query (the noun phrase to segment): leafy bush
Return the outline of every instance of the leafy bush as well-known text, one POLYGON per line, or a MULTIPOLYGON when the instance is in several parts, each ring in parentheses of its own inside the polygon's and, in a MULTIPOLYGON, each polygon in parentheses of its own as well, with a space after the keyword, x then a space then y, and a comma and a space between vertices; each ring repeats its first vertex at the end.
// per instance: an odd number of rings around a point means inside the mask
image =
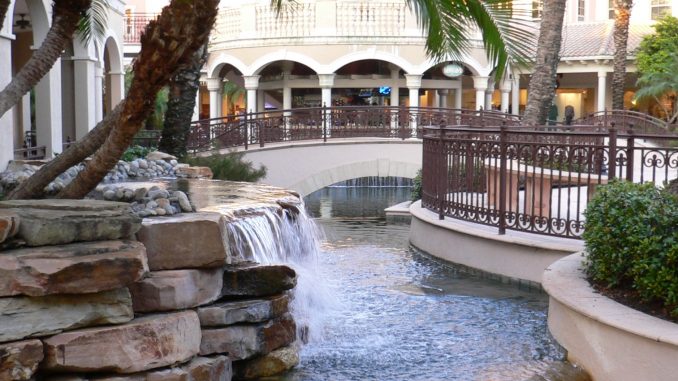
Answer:
POLYGON ((591 280, 607 288, 633 289, 643 302, 661 302, 673 315, 678 317, 678 200, 672 195, 658 189, 652 184, 636 184, 620 181, 613 181, 609 185, 600 187, 587 207, 586 216, 586 228, 583 236, 588 253, 586 264, 586 271, 591 280))
POLYGON ((420 200, 422 196, 422 171, 423 170, 419 169, 416 174, 413 180, 413 185, 411 193, 411 200, 414 201, 420 200))
POLYGON ((186 158, 187 163, 193 166, 208 166, 212 171, 215 179, 225 180, 255 182, 262 178, 266 175, 266 168, 263 166, 255 168, 252 162, 243 160, 244 153, 239 152, 237 153, 231 153, 224 155, 215 155, 207 157, 198 157, 186 158))
POLYGON ((137 146, 132 146, 128 148, 122 155, 121 160, 129 162, 134 160, 138 158, 144 158, 154 149, 150 148, 136 145, 137 146))

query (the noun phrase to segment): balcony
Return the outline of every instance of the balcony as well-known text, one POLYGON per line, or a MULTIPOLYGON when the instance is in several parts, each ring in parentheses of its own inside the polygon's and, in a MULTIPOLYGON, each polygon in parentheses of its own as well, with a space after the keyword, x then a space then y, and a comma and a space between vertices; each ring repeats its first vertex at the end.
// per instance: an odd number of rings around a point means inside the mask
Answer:
POLYGON ((157 14, 135 13, 127 13, 124 18, 124 44, 129 45, 140 45, 140 38, 147 24, 158 16, 157 14))

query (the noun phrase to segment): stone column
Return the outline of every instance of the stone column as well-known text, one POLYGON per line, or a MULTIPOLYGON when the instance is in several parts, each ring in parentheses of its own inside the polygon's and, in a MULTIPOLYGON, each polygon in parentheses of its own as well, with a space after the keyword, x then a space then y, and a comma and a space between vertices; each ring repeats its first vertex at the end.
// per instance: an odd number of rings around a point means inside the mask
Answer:
POLYGON ((511 81, 509 78, 504 78, 500 85, 501 97, 501 111, 505 113, 508 113, 509 105, 510 101, 511 81))
MULTIPOLYGON (((332 88, 334 84, 335 74, 334 73, 330 74, 318 74, 319 85, 321 89, 321 106, 332 107, 332 88)), ((324 117, 327 128, 327 136, 330 137, 331 136, 332 126, 331 112, 327 112, 323 117, 324 117)))
POLYGON ((440 99, 440 95, 437 90, 432 90, 433 92, 433 108, 439 108, 440 106, 441 101, 440 99))
POLYGON ((406 85, 409 90, 409 104, 411 111, 411 118, 410 124, 412 132, 411 133, 411 137, 414 138, 417 136, 417 109, 415 109, 419 107, 419 90, 421 86, 422 75, 406 74, 406 85))
POLYGON ((461 87, 456 89, 455 88, 454 108, 457 109, 461 109, 463 105, 462 102, 463 93, 463 89, 461 87))
POLYGON ((478 110, 481 108, 485 109, 485 93, 488 87, 488 82, 489 78, 484 76, 473 76, 474 88, 476 91, 476 102, 475 109, 478 110))
POLYGON ((448 98, 449 91, 446 89, 440 89, 442 90, 438 90, 437 92, 439 95, 440 100, 439 107, 443 108, 447 108, 448 107, 447 100, 448 102, 447 96, 448 98))
POLYGON ((53 68, 43 77, 35 87, 36 131, 36 135, 37 145, 46 147, 46 158, 52 158, 55 153, 61 153, 63 140, 62 135, 62 121, 61 114, 62 110, 61 99, 61 59, 59 58, 54 64, 53 68))
POLYGON ((247 92, 247 100, 246 109, 248 113, 255 113, 258 111, 257 106, 257 92, 259 83, 260 75, 255 75, 253 76, 244 76, 244 81, 247 92))
POLYGON ((74 67, 74 74, 75 80, 74 87, 75 105, 74 103, 75 115, 75 136, 71 138, 77 141, 86 135, 96 124, 96 79, 96 61, 88 57, 74 57, 73 61, 74 67))
POLYGON ((103 119, 103 101, 104 97, 103 90, 104 77, 103 72, 103 68, 98 63, 95 67, 95 103, 95 121, 97 123, 103 119))
POLYGON ((603 71, 599 71, 598 74, 597 100, 597 107, 596 111, 600 112, 605 111, 606 107, 606 93, 607 87, 606 82, 607 76, 607 72, 603 71))
POLYGON ((109 72, 111 87, 110 92, 111 90, 111 110, 113 110, 117 105, 125 96, 124 91, 124 72, 109 72))
POLYGON ((292 88, 286 85, 283 88, 283 109, 288 110, 292 109, 292 88))
POLYGON ((519 109, 520 105, 520 79, 519 74, 514 73, 513 76, 511 88, 511 111, 513 115, 519 115, 520 111, 519 109))
POLYGON ((492 103, 495 84, 493 79, 488 81, 488 86, 485 93, 485 105, 484 109, 487 110, 492 110, 492 103))
MULTIPOLYGON (((0 117, 0 172, 5 170, 9 161, 13 159, 14 153, 14 135, 13 126, 14 122, 13 114, 10 110, 0 117)), ((6 26, 0 30, 0 69, 0 88, 4 88, 12 80, 12 74, 10 69, 12 66, 11 44, 14 37, 8 30, 10 28, 6 26)))
POLYGON ((400 79, 399 76, 400 68, 395 67, 391 67, 391 89, 390 102, 390 106, 395 107, 399 107, 399 83, 400 79))
POLYGON ((210 104, 210 114, 209 118, 212 119, 221 117, 221 101, 222 83, 221 78, 208 78, 206 82, 207 82, 207 88, 209 92, 210 104))
POLYGON ((257 110, 260 112, 264 112, 265 110, 265 95, 263 90, 258 90, 257 93, 257 110))
POLYGON ((196 92, 196 97, 193 115, 192 117, 192 121, 196 121, 200 119, 201 99, 200 88, 200 86, 196 92))

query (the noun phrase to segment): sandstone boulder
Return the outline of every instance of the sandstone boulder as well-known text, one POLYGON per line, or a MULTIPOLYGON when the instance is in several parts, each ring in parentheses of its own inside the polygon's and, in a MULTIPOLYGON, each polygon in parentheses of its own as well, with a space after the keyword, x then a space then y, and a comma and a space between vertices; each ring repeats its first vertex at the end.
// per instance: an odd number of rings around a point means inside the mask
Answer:
POLYGON ((159 151, 152 151, 147 154, 145 159, 148 161, 164 160, 167 161, 176 160, 178 159, 174 156, 170 154, 159 151))
POLYGON ((13 380, 17 381, 24 380, 31 380, 37 369, 39 364, 43 359, 43 343, 39 340, 29 340, 27 341, 16 342, 0 345, 0 380, 13 380))
POLYGON ((297 347, 293 346, 288 346, 277 349, 263 356, 248 360, 239 361, 233 364, 234 372, 234 379, 244 379, 242 380, 256 379, 278 375, 298 365, 300 360, 297 347))
POLYGON ((45 340, 45 359, 42 365, 47 371, 106 372, 128 374, 185 362, 197 354, 200 346, 201 334, 197 314, 191 310, 171 314, 146 316, 122 325, 87 329, 59 334, 45 340))
POLYGON ((243 263, 236 265, 225 267, 222 295, 226 297, 238 296, 255 297, 275 295, 296 287, 296 272, 288 266, 282 265, 261 265, 253 263, 243 263))
POLYGON ((208 167, 198 167, 200 166, 192 167, 187 167, 183 166, 176 168, 175 173, 177 177, 194 178, 211 179, 213 178, 213 174, 212 170, 208 167))
POLYGON ((146 246, 149 268, 154 271, 193 268, 220 267, 230 262, 227 248, 224 242, 226 234, 222 216, 218 213, 206 212, 183 214, 163 218, 145 219, 138 234, 138 239, 146 246))
POLYGON ((0 254, 0 296, 24 295, 41 296, 52 294, 66 294, 95 293, 124 287, 140 279, 148 270, 144 246, 138 242, 130 241, 103 241, 99 242, 88 242, 5 251, 0 254))
POLYGON ((188 363, 177 367, 155 370, 127 375, 113 375, 93 376, 89 377, 78 375, 65 375, 48 378, 45 381, 230 381, 232 377, 232 369, 231 360, 225 356, 216 356, 212 357, 197 357, 188 363))
POLYGON ((76 295, 53 295, 42 297, 14 297, 0 298, 0 342, 20 340, 27 337, 35 337, 51 335, 66 330, 97 325, 125 323, 133 319, 132 301, 128 290, 124 288, 100 293, 76 295))
POLYGON ((5 210, 0 210, 0 243, 4 242, 7 239, 12 237, 18 233, 20 222, 19 216, 15 213, 11 211, 5 210))
POLYGON ((236 325, 215 329, 203 329, 200 350, 200 355, 221 354, 226 354, 233 360, 241 360, 269 353, 278 348, 289 345, 296 340, 296 324, 290 314, 284 314, 283 317, 261 324, 236 325))
POLYGON ((133 214, 128 204, 122 203, 92 200, 50 200, 20 200, 0 202, 0 209, 6 209, 17 214, 21 221, 17 237, 25 241, 30 246, 59 245, 82 241, 93 241, 112 240, 131 237, 139 230, 141 220, 133 214))
POLYGON ((130 286, 132 296, 134 312, 153 312, 178 310, 191 308, 211 303, 220 297, 223 279, 223 268, 214 269, 174 270, 151 272, 148 277, 130 286))
POLYGON ((216 327, 230 325, 238 323, 255 323, 262 322, 276 318, 287 312, 288 312, 289 296, 285 294, 263 299, 248 300, 220 303, 204 307, 198 309, 198 313, 202 327, 216 327))

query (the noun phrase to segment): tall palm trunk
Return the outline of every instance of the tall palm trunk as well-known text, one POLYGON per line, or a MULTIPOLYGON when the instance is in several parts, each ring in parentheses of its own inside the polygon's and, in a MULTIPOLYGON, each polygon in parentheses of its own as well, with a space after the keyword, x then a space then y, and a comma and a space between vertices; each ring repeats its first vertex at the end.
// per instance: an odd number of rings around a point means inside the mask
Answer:
POLYGON ((51 70, 54 64, 73 37, 79 21, 84 13, 91 6, 92 0, 54 0, 52 24, 46 36, 39 49, 35 51, 28 61, 13 78, 11 82, 0 92, 0 118, 10 109, 51 70))
POLYGON ((557 69, 559 57, 566 0, 544 0, 543 11, 533 72, 528 86, 528 98, 523 121, 524 125, 540 125, 545 123, 548 115, 548 111, 555 95, 557 69))
POLYGON ((624 108, 624 96, 626 73, 627 47, 629 24, 630 17, 633 4, 633 0, 614 0, 615 10, 615 16, 613 36, 615 49, 613 64, 612 91, 612 108, 615 110, 620 110, 624 108))
POLYGON ((159 143, 159 150, 169 153, 178 157, 184 157, 187 152, 187 139, 196 103, 196 96, 199 90, 200 71, 207 58, 207 46, 205 45, 198 50, 193 56, 188 67, 182 69, 170 80, 169 91, 169 97, 161 139, 159 143))
POLYGON ((0 0, 0 29, 4 25, 4 21, 10 4, 10 0, 0 0))
POLYGON ((150 22, 141 38, 141 51, 133 67, 134 79, 131 85, 117 124, 101 147, 93 156, 87 167, 56 197, 63 198, 82 198, 94 188, 115 165, 152 110, 153 97, 181 67, 188 65, 195 52, 206 44, 217 14, 218 0, 172 0, 168 6, 164 8, 157 20, 150 22))

